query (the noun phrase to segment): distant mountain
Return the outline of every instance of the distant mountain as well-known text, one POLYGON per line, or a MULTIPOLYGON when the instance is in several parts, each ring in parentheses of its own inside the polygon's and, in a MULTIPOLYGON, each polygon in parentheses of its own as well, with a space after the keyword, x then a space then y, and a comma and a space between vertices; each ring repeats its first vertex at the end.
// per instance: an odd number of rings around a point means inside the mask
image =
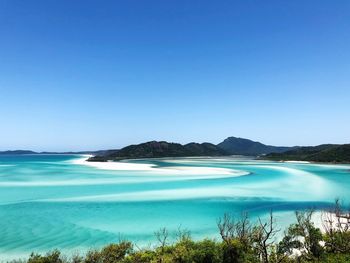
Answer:
POLYGON ((226 151, 215 145, 210 143, 195 143, 194 142, 184 145, 185 149, 193 156, 219 156, 230 155, 226 151))
POLYGON ((311 147, 302 147, 282 153, 272 153, 267 155, 263 157, 265 159, 281 161, 295 160, 296 161, 310 161, 319 162, 350 163, 350 144, 339 145, 329 144, 322 145, 311 147))
POLYGON ((0 155, 17 155, 32 154, 37 154, 36 152, 28 150, 10 150, 6 151, 0 151, 0 155))
POLYGON ((272 153, 279 153, 294 149, 297 147, 283 147, 266 145, 259 142, 253 141, 248 139, 233 137, 229 137, 217 145, 220 148, 232 155, 247 155, 254 156, 272 153))
POLYGON ((110 151, 106 154, 102 155, 98 155, 88 159, 91 161, 101 161, 116 160, 127 159, 150 158, 173 157, 207 156, 221 156, 229 154, 215 145, 210 143, 191 143, 184 145, 177 143, 171 143, 163 141, 151 141, 149 142, 143 143, 136 145, 132 145, 125 147, 120 150, 114 151, 110 151))
POLYGON ((172 157, 218 156, 237 155, 258 156, 262 159, 277 160, 294 160, 322 162, 350 162, 350 144, 338 145, 330 144, 326 144, 313 147, 284 147, 267 145, 247 139, 234 137, 229 137, 217 145, 209 143, 196 143, 194 142, 183 145, 178 143, 172 143, 164 141, 152 141, 135 145, 130 145, 119 150, 84 151, 74 152, 36 152, 28 150, 0 151, 0 155, 37 154, 88 154, 95 155, 88 160, 90 161, 103 161, 129 159, 151 158, 172 157))
POLYGON ((74 151, 68 152, 37 152, 29 150, 9 150, 5 151, 0 151, 0 155, 20 155, 35 154, 39 155, 40 154, 89 154, 93 155, 104 154, 108 153, 110 151, 116 151, 114 150, 109 150, 91 151, 84 151, 72 152, 74 151))
POLYGON ((83 154, 96 155, 105 154, 109 151, 116 151, 114 150, 100 150, 96 151, 78 151, 74 152, 76 151, 60 152, 40 152, 36 154, 83 154))

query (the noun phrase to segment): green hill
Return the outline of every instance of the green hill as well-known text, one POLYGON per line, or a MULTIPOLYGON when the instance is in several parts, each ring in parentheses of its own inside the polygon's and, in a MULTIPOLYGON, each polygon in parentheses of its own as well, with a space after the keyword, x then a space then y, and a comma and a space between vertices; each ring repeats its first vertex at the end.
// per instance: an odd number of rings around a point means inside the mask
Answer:
POLYGON ((219 147, 225 151, 232 155, 246 155, 255 156, 259 155, 272 153, 274 152, 279 153, 284 152, 288 150, 294 149, 297 147, 290 147, 276 146, 266 145, 259 142, 253 141, 248 139, 233 137, 229 137, 217 145, 219 147))
POLYGON ((89 161, 100 161, 117 160, 126 159, 149 158, 174 157, 208 156, 219 156, 228 155, 225 151, 213 144, 207 143, 191 143, 184 145, 177 143, 171 143, 163 141, 151 141, 149 142, 143 143, 136 145, 132 145, 122 148, 121 150, 111 151, 104 155, 99 155, 89 158, 89 161))
POLYGON ((313 147, 303 147, 282 153, 272 153, 267 155, 263 157, 265 159, 283 161, 291 160, 302 161, 326 162, 343 163, 350 163, 350 144, 338 145, 329 144, 326 144, 313 147))

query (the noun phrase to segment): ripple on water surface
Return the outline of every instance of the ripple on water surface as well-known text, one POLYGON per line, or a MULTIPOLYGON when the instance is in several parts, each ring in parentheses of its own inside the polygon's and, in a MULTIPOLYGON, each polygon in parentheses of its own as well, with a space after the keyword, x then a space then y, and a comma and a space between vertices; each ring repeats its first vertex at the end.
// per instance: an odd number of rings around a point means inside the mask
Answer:
POLYGON ((249 211, 252 217, 263 216, 272 208, 286 224, 290 222, 293 210, 314 207, 318 208, 327 207, 337 196, 349 202, 350 175, 347 166, 264 162, 245 159, 241 160, 228 158, 198 158, 127 161, 129 167, 133 162, 149 164, 145 170, 108 170, 87 166, 83 163, 75 164, 71 160, 79 160, 80 156, 22 156, 17 158, 0 158, 0 254, 2 258, 18 257, 20 255, 27 255, 32 251, 46 251, 57 247, 67 252, 101 246, 107 243, 118 241, 121 235, 140 244, 154 242, 153 232, 166 225, 172 232, 180 226, 190 230, 195 238, 210 237, 217 237, 216 220, 226 212, 233 212, 239 215, 243 210, 249 211))

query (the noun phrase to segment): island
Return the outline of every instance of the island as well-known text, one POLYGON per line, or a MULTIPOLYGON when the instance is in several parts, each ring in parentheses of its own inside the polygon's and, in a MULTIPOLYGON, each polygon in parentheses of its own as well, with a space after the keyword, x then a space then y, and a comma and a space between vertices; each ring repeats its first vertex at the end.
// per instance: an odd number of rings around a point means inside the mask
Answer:
POLYGON ((209 143, 191 143, 183 145, 178 143, 174 143, 163 141, 152 141, 148 142, 135 145, 131 145, 123 148, 119 150, 110 151, 106 154, 102 155, 97 155, 88 159, 88 161, 106 161, 128 159, 153 158, 172 157, 182 157, 205 156, 224 156, 229 154, 226 151, 213 144, 209 143))
POLYGON ((291 150, 280 153, 272 153, 259 157, 262 159, 272 160, 279 161, 307 161, 314 162, 337 163, 350 163, 350 144, 336 145, 338 144, 323 144, 323 145, 304 147, 300 147, 296 149, 291 150))

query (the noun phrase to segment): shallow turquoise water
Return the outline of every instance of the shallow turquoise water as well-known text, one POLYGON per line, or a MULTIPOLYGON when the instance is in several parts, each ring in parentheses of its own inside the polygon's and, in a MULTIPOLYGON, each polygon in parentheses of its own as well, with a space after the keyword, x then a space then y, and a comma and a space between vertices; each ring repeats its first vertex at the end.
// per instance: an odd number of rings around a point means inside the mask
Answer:
POLYGON ((226 212, 239 213, 246 210, 253 218, 266 215, 272 208, 281 225, 286 225, 293 221, 293 211, 299 209, 328 207, 337 196, 345 202, 350 202, 350 165, 331 165, 280 163, 229 158, 186 158, 131 161, 133 162, 154 164, 161 169, 169 167, 181 168, 186 167, 204 167, 225 168, 235 172, 231 174, 205 174, 192 174, 183 169, 178 175, 165 172, 139 171, 122 171, 104 170, 82 165, 73 164, 73 161, 82 156, 66 155, 26 155, 24 156, 0 156, 0 259, 16 258, 28 255, 32 251, 42 252, 57 248, 70 253, 96 247, 125 238, 129 239, 140 245, 155 244, 154 232, 161 227, 166 227, 171 231, 181 228, 190 230, 194 238, 217 237, 216 220, 226 212))

